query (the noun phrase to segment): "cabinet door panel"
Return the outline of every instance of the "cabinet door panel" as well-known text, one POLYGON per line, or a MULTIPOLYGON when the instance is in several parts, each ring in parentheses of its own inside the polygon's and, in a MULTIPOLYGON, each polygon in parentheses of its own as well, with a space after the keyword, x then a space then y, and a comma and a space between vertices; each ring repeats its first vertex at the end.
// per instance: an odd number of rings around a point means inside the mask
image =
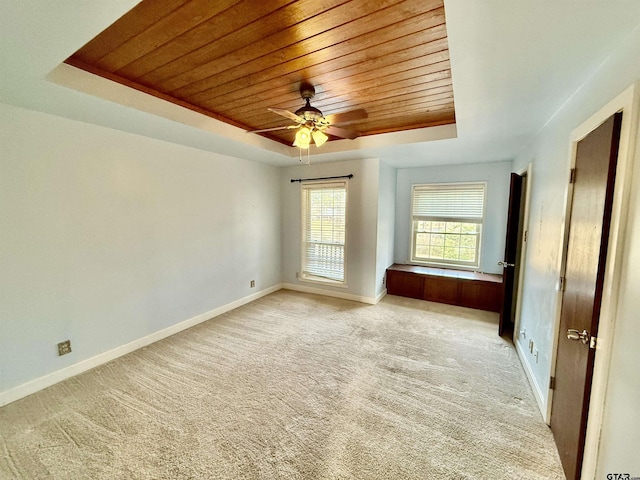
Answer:
POLYGON ((387 290, 389 294, 421 299, 423 298, 423 279, 421 276, 410 273, 388 271, 387 276, 387 290))
POLYGON ((450 279, 443 277, 425 277, 424 295, 424 299, 430 301, 451 304, 458 304, 460 297, 460 282, 456 279, 450 279))
POLYGON ((468 307, 497 312, 500 312, 501 292, 501 284, 496 284, 481 282, 465 282, 462 286, 461 304, 468 307))

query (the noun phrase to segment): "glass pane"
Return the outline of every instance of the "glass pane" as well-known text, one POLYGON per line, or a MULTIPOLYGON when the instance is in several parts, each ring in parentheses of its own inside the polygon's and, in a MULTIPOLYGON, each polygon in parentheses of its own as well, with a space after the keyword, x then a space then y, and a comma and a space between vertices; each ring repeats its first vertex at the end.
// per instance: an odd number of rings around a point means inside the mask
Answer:
POLYGON ((461 225, 463 225, 459 222, 447 222, 446 227, 446 232, 449 233, 459 233, 461 230, 461 225))
POLYGON ((431 234, 431 244, 437 246, 444 246, 445 239, 445 235, 443 234, 431 234))
POLYGON ((478 224, 470 223, 462 223, 461 226, 461 232, 464 233, 478 233, 478 224))
POLYGON ((416 245, 419 246, 429 245, 430 234, 421 233, 417 233, 416 236, 416 245))
POLYGON ((475 249, 472 249, 460 248, 460 260, 465 261, 474 261, 475 259, 475 249))
POLYGON ((458 260, 459 258, 459 249, 456 247, 449 247, 445 246, 444 249, 444 258, 448 260, 458 260))
POLYGON ((460 244, 460 236, 458 235, 446 235, 445 238, 445 246, 450 247, 458 247, 460 244))
POLYGON ((433 220, 432 225, 431 231, 436 232, 444 232, 446 227, 446 222, 442 222, 434 221, 433 220))
POLYGON ((417 221, 417 231, 421 232, 425 232, 430 231, 432 222, 428 221, 417 221))
POLYGON ((476 242, 476 236, 472 235, 464 235, 460 236, 460 245, 461 247, 470 248, 474 248, 475 250, 476 242))

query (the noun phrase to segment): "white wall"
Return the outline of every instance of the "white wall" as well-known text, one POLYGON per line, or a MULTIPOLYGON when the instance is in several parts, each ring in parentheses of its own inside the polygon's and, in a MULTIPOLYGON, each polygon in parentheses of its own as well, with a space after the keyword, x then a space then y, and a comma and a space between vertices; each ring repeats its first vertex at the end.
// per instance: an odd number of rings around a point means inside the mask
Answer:
MULTIPOLYGON (((532 373, 543 412, 547 412, 549 395, 548 387, 559 298, 555 286, 559 273, 559 250, 564 210, 564 196, 567 188, 569 161, 569 140, 571 132, 602 107, 633 83, 640 80, 640 29, 637 28, 601 67, 563 107, 513 163, 517 170, 532 161, 533 171, 530 181, 531 203, 529 230, 529 245, 526 255, 521 328, 527 328, 528 338, 533 338, 540 353, 538 364, 528 355, 524 356, 526 366, 532 373)), ((640 148, 637 144, 634 162, 634 176, 623 256, 625 260, 621 273, 621 290, 618 300, 618 312, 615 320, 612 355, 600 446, 597 463, 597 478, 604 478, 607 473, 627 473, 640 476, 640 457, 636 454, 640 440, 640 376, 639 372, 640 358, 637 335, 640 306, 640 230, 640 197, 636 189, 640 184, 640 148)), ((520 346, 522 351, 527 351, 525 344, 520 346)), ((529 341, 519 338, 518 342, 524 343, 529 341)))
POLYGON ((395 202, 397 174, 397 170, 380 160, 379 167, 378 204, 377 239, 376 280, 376 295, 380 295, 386 287, 385 276, 385 272, 386 268, 393 264, 394 252, 395 222, 395 202))
POLYGON ((280 283, 280 192, 278 168, 205 152, 123 132, 0 104, 2 157, 0 167, 0 393, 17 386, 280 283), (70 338, 74 352, 58 358, 56 343, 70 338), (257 282, 256 289, 249 288, 251 278, 257 282))
POLYGON ((502 273, 502 267, 497 266, 497 262, 503 260, 506 231, 506 220, 508 206, 511 162, 494 162, 494 163, 440 166, 419 168, 399 169, 397 175, 396 208, 395 263, 410 263, 411 219, 411 188, 413 184, 471 182, 487 182, 485 219, 483 226, 483 239, 481 247, 480 265, 479 270, 490 273, 502 273))
POLYGON ((333 163, 313 164, 313 155, 310 166, 304 165, 281 169, 282 222, 282 275, 283 283, 300 287, 315 288, 341 295, 349 295, 367 302, 376 298, 376 275, 379 159, 355 160, 333 163), (345 175, 354 174, 348 183, 346 255, 346 268, 347 288, 327 286, 301 281, 296 278, 296 274, 300 269, 300 230, 301 214, 300 183, 291 183, 291 179, 301 179, 345 175))

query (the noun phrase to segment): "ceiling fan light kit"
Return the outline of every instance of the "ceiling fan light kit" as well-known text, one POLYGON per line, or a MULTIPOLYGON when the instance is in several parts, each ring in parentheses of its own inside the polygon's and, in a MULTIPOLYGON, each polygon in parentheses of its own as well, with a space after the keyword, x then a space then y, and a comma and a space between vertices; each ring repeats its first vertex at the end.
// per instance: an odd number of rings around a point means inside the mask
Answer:
POLYGON ((305 126, 300 127, 295 136, 295 139, 293 145, 298 147, 302 149, 308 149, 310 144, 311 138, 311 130, 305 126))
POLYGON ((323 145, 328 139, 328 137, 325 133, 320 130, 314 130, 312 134, 313 139, 317 147, 319 147, 323 145))

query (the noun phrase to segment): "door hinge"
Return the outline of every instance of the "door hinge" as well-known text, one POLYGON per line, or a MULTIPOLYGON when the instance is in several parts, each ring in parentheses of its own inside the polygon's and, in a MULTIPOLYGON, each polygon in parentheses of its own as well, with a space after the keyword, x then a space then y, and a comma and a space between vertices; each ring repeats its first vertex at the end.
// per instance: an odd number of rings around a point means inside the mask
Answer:
POLYGON ((527 242, 528 238, 528 230, 525 230, 524 233, 524 242, 527 242))
POLYGON ((591 349, 596 349, 597 345, 597 337, 593 336, 591 336, 590 339, 590 345, 589 345, 591 349))
POLYGON ((551 376, 550 378, 549 385, 549 389, 554 390, 555 388, 556 381, 556 377, 555 376, 551 376))
POLYGON ((558 282, 558 291, 560 292, 564 292, 565 286, 565 278, 564 276, 560 276, 558 282))
POLYGON ((575 183, 576 177, 576 168, 572 168, 570 171, 570 176, 569 183, 571 184, 575 183))

